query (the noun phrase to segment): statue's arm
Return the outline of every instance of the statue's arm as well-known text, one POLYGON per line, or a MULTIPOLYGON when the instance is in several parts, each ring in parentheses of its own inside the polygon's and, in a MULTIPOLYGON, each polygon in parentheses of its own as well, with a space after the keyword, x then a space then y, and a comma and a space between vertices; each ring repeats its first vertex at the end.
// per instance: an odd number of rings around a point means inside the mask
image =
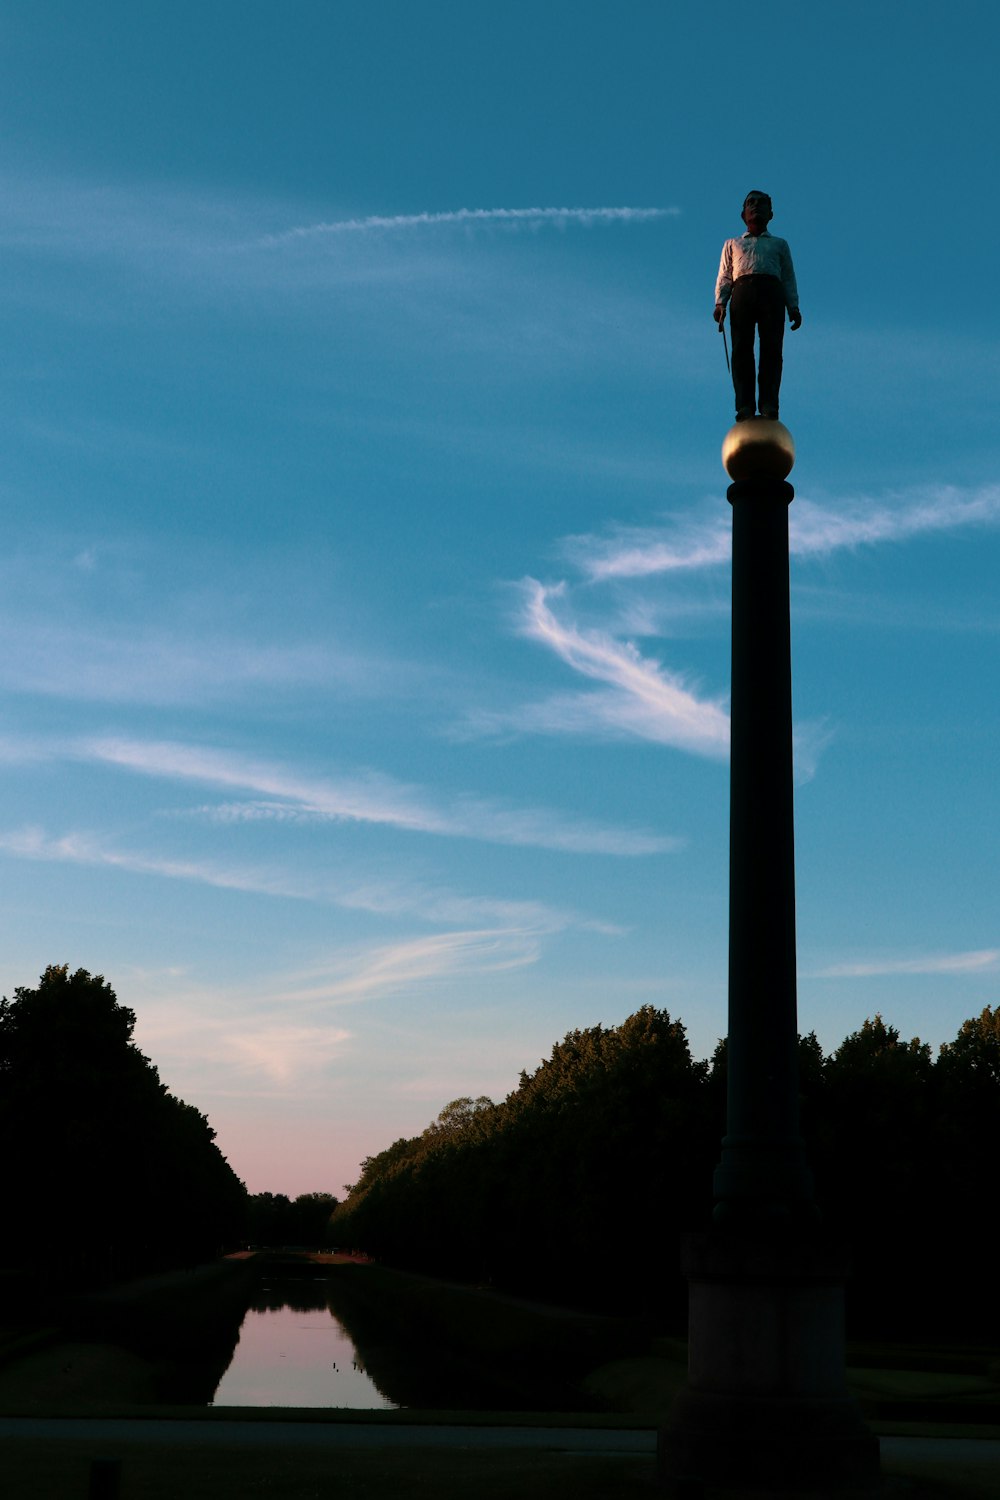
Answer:
POLYGON ((782 277, 786 306, 789 315, 790 327, 794 332, 801 326, 801 313, 799 307, 797 284, 790 251, 785 241, 781 253, 782 277))
POLYGON ((715 304, 713 316, 720 327, 724 319, 726 307, 731 297, 733 281, 732 256, 732 242, 727 240, 723 247, 715 291, 715 304))

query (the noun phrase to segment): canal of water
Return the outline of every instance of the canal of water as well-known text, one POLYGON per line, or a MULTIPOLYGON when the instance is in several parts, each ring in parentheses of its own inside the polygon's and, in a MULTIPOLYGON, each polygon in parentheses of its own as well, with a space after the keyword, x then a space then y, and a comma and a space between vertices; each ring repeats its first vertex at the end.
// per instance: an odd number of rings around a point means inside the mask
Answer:
POLYGON ((366 1371, 352 1338, 332 1309, 330 1280, 325 1275, 276 1278, 260 1286, 245 1315, 233 1355, 210 1404, 221 1406, 271 1406, 388 1409, 399 1405, 387 1397, 366 1371))
POLYGON ((351 1267, 326 1268, 287 1258, 263 1268, 263 1279, 256 1287, 237 1334, 233 1325, 216 1372, 231 1349, 222 1377, 210 1373, 200 1396, 177 1389, 170 1398, 178 1402, 193 1400, 220 1407, 318 1407, 347 1409, 506 1410, 585 1410, 590 1401, 565 1370, 556 1368, 550 1349, 499 1358, 450 1345, 444 1330, 439 1340, 432 1320, 408 1316, 406 1302, 390 1298, 388 1307, 355 1282, 351 1267))

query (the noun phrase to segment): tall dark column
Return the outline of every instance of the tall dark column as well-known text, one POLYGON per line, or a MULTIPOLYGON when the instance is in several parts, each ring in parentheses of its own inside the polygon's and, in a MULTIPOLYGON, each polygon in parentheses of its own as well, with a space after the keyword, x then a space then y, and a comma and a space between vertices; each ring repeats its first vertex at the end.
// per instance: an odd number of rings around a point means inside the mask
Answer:
POLYGON ((727 1134, 715 1179, 716 1223, 808 1216, 812 1213, 812 1185, 800 1139, 797 1070, 797 1026, 788 508, 795 494, 790 483, 766 473, 733 482, 728 491, 733 517, 729 995, 727 1134))
POLYGON ((841 1485, 853 1496, 874 1492, 879 1464, 877 1440, 867 1431, 846 1388, 843 1299, 846 1257, 821 1231, 799 1129, 798 1106, 793 794, 788 524, 794 444, 780 422, 757 419, 736 424, 723 446, 733 517, 732 704, 730 868, 730 941, 727 1129, 715 1178, 713 1228, 685 1240, 683 1259, 689 1285, 689 1379, 660 1438, 660 1473, 669 1491, 688 1477, 735 1494, 747 1490, 804 1494, 841 1485))

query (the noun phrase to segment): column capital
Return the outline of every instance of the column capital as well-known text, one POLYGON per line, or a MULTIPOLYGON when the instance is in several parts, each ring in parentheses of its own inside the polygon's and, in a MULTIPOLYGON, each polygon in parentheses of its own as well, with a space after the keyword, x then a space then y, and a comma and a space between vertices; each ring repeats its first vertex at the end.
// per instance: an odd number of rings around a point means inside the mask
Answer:
POLYGON ((744 479, 733 482, 727 489, 727 498, 731 506, 738 501, 765 503, 769 501, 790 504, 795 494, 793 486, 785 480, 765 479, 744 479))

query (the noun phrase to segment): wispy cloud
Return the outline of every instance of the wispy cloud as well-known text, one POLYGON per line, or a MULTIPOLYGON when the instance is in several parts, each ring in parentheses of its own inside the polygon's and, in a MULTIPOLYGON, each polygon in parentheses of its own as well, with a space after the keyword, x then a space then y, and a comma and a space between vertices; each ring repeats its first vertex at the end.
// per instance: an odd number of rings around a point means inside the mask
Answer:
MULTIPOLYGON (((130 632, 101 630, 81 620, 75 627, 8 618, 0 620, 0 638, 5 646, 0 661, 0 685, 17 692, 82 701, 139 704, 176 704, 235 697, 262 689, 288 691, 324 683, 365 693, 365 659, 347 650, 341 653, 316 645, 256 645, 216 635, 210 646, 206 639, 145 628, 130 632)), ((367 663, 369 684, 379 673, 379 665, 373 659, 367 663)), ((383 667, 382 680, 393 669, 383 667)))
POLYGON ((560 618, 551 602, 565 597, 565 585, 547 587, 532 578, 523 584, 523 607, 519 625, 524 634, 546 646, 576 672, 606 687, 586 694, 562 694, 493 717, 493 726, 552 732, 596 732, 639 737, 722 759, 729 753, 729 718, 722 699, 700 697, 687 680, 664 669, 657 661, 643 656, 632 642, 618 640, 604 631, 583 629, 560 618))
MULTIPOLYGON (((643 655, 632 641, 620 639, 608 631, 583 628, 558 616, 551 601, 566 599, 566 583, 548 586, 528 578, 522 586, 522 611, 518 622, 522 633, 549 648, 574 671, 605 686, 583 692, 563 692, 505 710, 470 710, 456 730, 458 734, 495 736, 513 733, 568 734, 644 739, 714 759, 728 758, 731 725, 725 696, 702 697, 688 678, 643 655)), ((824 721, 797 723, 792 731, 795 778, 801 783, 814 776, 820 755, 832 737, 833 730, 824 721)))
POLYGON ((925 534, 982 526, 1000 526, 1000 485, 987 485, 971 491, 948 487, 889 497, 888 501, 860 499, 822 505, 807 500, 795 502, 790 513, 790 547, 798 555, 826 554, 840 549, 903 541, 925 534))
POLYGON ((450 211, 426 211, 414 214, 394 215, 374 215, 303 225, 263 237, 260 244, 278 245, 308 238, 451 226, 476 227, 486 225, 500 225, 505 227, 538 228, 546 225, 561 228, 574 224, 587 226, 607 222, 645 222, 678 215, 681 211, 675 207, 530 207, 522 208, 462 209, 450 211))
POLYGON ((353 868, 348 875, 306 873, 252 863, 222 862, 208 858, 179 859, 142 850, 124 849, 92 832, 78 830, 53 836, 34 824, 0 833, 0 852, 29 860, 97 867, 280 898, 315 902, 392 918, 411 918, 437 925, 494 923, 506 930, 516 930, 541 936, 574 927, 617 936, 622 929, 543 902, 465 895, 425 881, 379 875, 368 879, 353 868))
POLYGON ((118 849, 91 833, 75 831, 54 837, 35 825, 0 833, 0 850, 11 855, 35 860, 115 868, 130 872, 198 882, 220 888, 297 898, 315 896, 315 892, 288 878, 260 867, 228 867, 206 861, 182 860, 118 849))
MULTIPOLYGON (((1000 485, 988 485, 969 491, 948 487, 889 496, 882 499, 856 498, 824 503, 797 498, 789 514, 789 545, 793 556, 810 557, 887 542, 901 542, 921 535, 970 527, 1000 525, 1000 485)), ((563 547, 592 582, 709 568, 727 564, 731 555, 731 530, 723 517, 702 520, 683 518, 661 527, 617 528, 606 537, 584 536, 569 538, 563 547)))
POLYGON ((81 742, 76 749, 79 756, 147 775, 247 791, 265 799, 244 809, 230 805, 222 815, 231 818, 281 815, 282 806, 294 817, 388 825, 409 831, 577 853, 596 853, 629 856, 661 852, 675 846, 671 839, 639 830, 572 820, 546 808, 514 808, 466 793, 436 800, 430 793, 374 771, 338 779, 307 776, 230 752, 168 742, 150 742, 108 737, 81 742))
POLYGON ((347 950, 303 970, 272 975, 233 991, 226 986, 187 983, 173 973, 142 985, 148 996, 142 1007, 138 1040, 171 1066, 175 1057, 187 1071, 211 1069, 212 1091, 230 1094, 277 1095, 323 1087, 328 1068, 349 1051, 356 1035, 349 1027, 331 1022, 331 1013, 345 1006, 374 1003, 391 998, 417 1000, 445 986, 529 966, 539 958, 539 935, 514 928, 454 930, 425 937, 347 950))
MULTIPOLYGON (((729 725, 726 698, 701 696, 687 678, 642 655, 633 642, 621 638, 623 623, 631 622, 634 634, 654 634, 664 606, 617 591, 615 629, 584 629, 561 618, 552 603, 569 597, 565 582, 548 588, 530 579, 525 583, 521 631, 554 651, 573 671, 607 685, 599 691, 559 694, 506 711, 473 713, 465 723, 470 732, 592 733, 637 736, 716 758, 728 753, 729 725)), ((968 490, 946 487, 889 495, 879 500, 854 498, 838 502, 795 501, 790 518, 790 551, 803 559, 884 543, 897 543, 926 534, 1000 525, 1000 484, 968 490)), ((589 584, 621 584, 658 575, 700 574, 728 565, 731 558, 731 526, 717 513, 674 517, 661 526, 612 528, 606 535, 569 536, 562 545, 563 554, 579 568, 589 584)), ((798 723, 794 732, 795 771, 799 780, 810 778, 833 731, 826 723, 798 723)), ((682 612, 703 606, 682 604, 682 612)))
POLYGON ((705 569, 727 564, 731 556, 731 527, 726 516, 717 516, 710 519, 678 518, 663 526, 633 527, 614 527, 608 536, 583 535, 568 537, 563 544, 562 551, 592 582, 647 577, 656 574, 705 569))
POLYGON ((340 883, 332 883, 328 889, 329 898, 340 906, 386 916, 415 916, 430 923, 447 924, 496 923, 505 928, 545 935, 573 926, 616 936, 621 931, 613 925, 586 918, 570 910, 531 900, 511 900, 465 895, 421 881, 382 877, 366 879, 355 876, 340 883))
POLYGON ((488 928, 477 930, 452 931, 367 950, 361 958, 352 958, 330 970, 304 976, 283 991, 283 999, 298 1006, 324 1007, 365 1001, 431 981, 504 971, 534 963, 539 956, 539 935, 529 930, 488 928))
POLYGON ((323 1072, 334 1058, 340 1055, 352 1035, 349 1030, 327 1026, 307 1026, 279 1023, 234 1029, 230 1024, 220 1028, 218 1039, 220 1049, 234 1057, 240 1070, 263 1075, 279 1087, 301 1084, 303 1078, 323 1072))
POLYGON ((861 978, 900 975, 964 974, 1000 971, 1000 948, 952 953, 927 955, 915 958, 895 958, 837 964, 805 974, 805 978, 820 979, 861 978))
MULTIPOLYGON (((85 702, 167 705, 230 702, 252 696, 329 691, 362 702, 382 697, 397 703, 406 696, 426 700, 443 689, 444 672, 409 649, 399 652, 382 644, 377 625, 339 587, 329 599, 331 570, 343 565, 313 545, 296 545, 264 559, 230 548, 225 555, 211 542, 165 550, 164 542, 139 534, 81 538, 58 526, 39 537, 35 526, 29 540, 20 536, 0 561, 0 687, 24 694, 85 702)), ((111 427, 100 435, 102 454, 128 443, 128 436, 111 427)), ((158 456, 152 451, 143 460, 155 466, 158 456)))

